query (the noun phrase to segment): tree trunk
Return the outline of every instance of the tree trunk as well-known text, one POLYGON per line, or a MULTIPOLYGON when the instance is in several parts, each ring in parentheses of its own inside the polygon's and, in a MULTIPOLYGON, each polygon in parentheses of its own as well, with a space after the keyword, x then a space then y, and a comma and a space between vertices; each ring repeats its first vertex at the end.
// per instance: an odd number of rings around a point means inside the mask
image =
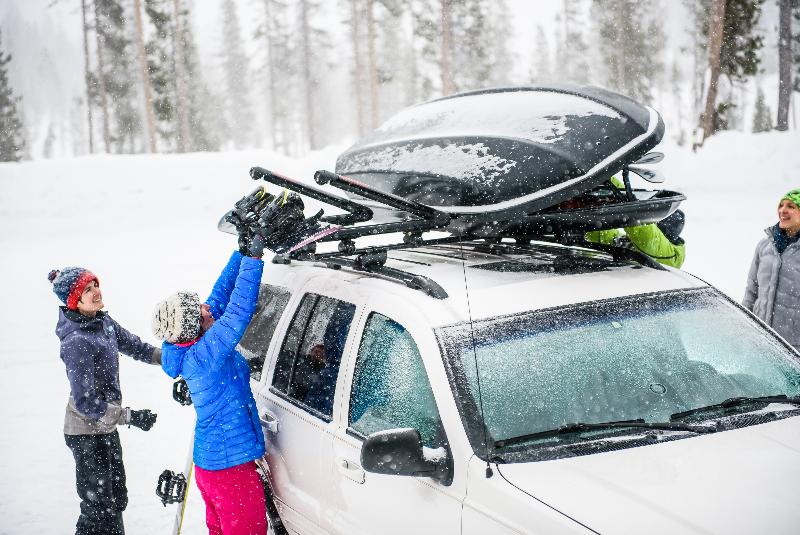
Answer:
POLYGON ((705 110, 702 117, 703 141, 714 133, 716 109, 716 100, 718 88, 718 82, 720 74, 720 55, 723 37, 725 10, 725 0, 712 0, 710 15, 709 32, 709 40, 708 55, 710 75, 706 99, 705 110))
POLYGON ((84 49, 85 59, 84 65, 85 71, 86 97, 87 119, 88 119, 89 145, 89 153, 94 154, 93 127, 93 120, 91 96, 90 85, 90 63, 88 39, 88 34, 89 30, 87 21, 86 4, 86 0, 81 0, 83 27, 84 49))
POLYGON ((625 69, 626 61, 626 34, 624 20, 624 0, 617 0, 615 7, 616 37, 616 45, 615 74, 617 79, 616 84, 617 88, 631 96, 631 93, 628 82, 625 69))
POLYGON ((107 99, 105 81, 103 54, 103 47, 104 43, 101 40, 100 33, 97 27, 100 19, 97 1, 95 0, 94 4, 95 18, 95 33, 97 50, 98 72, 98 88, 100 95, 103 123, 103 133, 105 149, 106 154, 110 152, 110 135, 109 116, 107 99))
POLYGON ((174 51, 174 55, 176 83, 176 109, 179 129, 179 133, 177 141, 177 152, 186 152, 192 145, 191 134, 189 122, 188 99, 188 94, 183 46, 184 46, 181 22, 180 0, 173 0, 175 24, 174 51))
POLYGON ((135 19, 137 34, 138 52, 144 95, 148 138, 149 152, 153 153, 157 152, 155 119, 151 86, 144 43, 143 28, 141 14, 141 0, 134 0, 135 19))
POLYGON ((277 89, 275 69, 275 54, 273 44, 273 38, 271 30, 272 19, 271 0, 264 0, 265 14, 265 34, 268 58, 268 71, 269 111, 267 119, 269 126, 274 150, 280 150, 282 144, 278 137, 277 113, 276 110, 277 102, 276 93, 277 89))
POLYGON ((451 69, 452 49, 452 29, 450 0, 440 0, 441 10, 442 42, 441 62, 442 94, 447 95, 454 91, 453 77, 451 69))
POLYGON ((313 105, 313 81, 311 71, 311 58, 310 29, 308 18, 308 0, 302 0, 301 5, 301 23, 303 66, 303 73, 305 93, 306 123, 307 137, 310 150, 318 149, 314 126, 315 123, 313 105))
POLYGON ((351 0, 351 33, 355 67, 354 80, 356 99, 358 130, 359 137, 366 132, 366 126, 364 104, 364 96, 362 84, 363 70, 360 41, 360 24, 359 26, 360 15, 358 9, 358 0, 351 0))
POLYGON ((367 28, 368 50, 368 64, 370 99, 370 125, 373 129, 377 127, 379 122, 379 106, 378 69, 375 48, 375 43, 376 37, 374 15, 374 0, 367 0, 367 28))
POLYGON ((792 33, 791 29, 792 23, 792 0, 779 0, 779 41, 778 45, 779 59, 779 86, 778 99, 777 122, 776 130, 784 131, 788 129, 788 116, 791 99, 792 83, 792 33))

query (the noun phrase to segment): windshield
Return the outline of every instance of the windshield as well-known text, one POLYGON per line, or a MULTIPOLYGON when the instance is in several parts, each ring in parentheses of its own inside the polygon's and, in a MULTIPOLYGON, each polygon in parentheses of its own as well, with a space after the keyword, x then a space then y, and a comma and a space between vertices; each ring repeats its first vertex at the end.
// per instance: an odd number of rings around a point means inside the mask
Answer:
POLYGON ((458 401, 473 443, 483 441, 478 406, 478 379, 489 443, 554 429, 575 422, 596 423, 642 419, 646 422, 665 422, 675 413, 720 402, 733 397, 785 394, 792 397, 800 394, 800 360, 784 344, 714 290, 704 289, 648 295, 591 303, 474 323, 474 336, 468 324, 443 328, 437 333, 445 350, 458 401))

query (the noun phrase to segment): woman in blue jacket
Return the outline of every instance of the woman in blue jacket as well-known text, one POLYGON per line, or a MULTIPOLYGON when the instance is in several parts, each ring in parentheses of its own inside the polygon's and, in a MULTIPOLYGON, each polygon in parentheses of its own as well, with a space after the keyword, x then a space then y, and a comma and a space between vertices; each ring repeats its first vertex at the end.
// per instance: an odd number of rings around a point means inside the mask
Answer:
POLYGON ((206 520, 210 534, 266 534, 267 528, 264 492, 254 461, 264 455, 265 444, 249 382, 249 370, 246 360, 235 349, 255 312, 263 266, 261 258, 263 243, 244 248, 251 256, 243 256, 238 250, 233 253, 215 284, 207 302, 201 305, 197 293, 178 292, 157 306, 153 320, 153 329, 156 336, 164 340, 162 348, 162 368, 172 379, 182 375, 188 386, 197 415, 193 453, 197 485, 206 504, 206 520))

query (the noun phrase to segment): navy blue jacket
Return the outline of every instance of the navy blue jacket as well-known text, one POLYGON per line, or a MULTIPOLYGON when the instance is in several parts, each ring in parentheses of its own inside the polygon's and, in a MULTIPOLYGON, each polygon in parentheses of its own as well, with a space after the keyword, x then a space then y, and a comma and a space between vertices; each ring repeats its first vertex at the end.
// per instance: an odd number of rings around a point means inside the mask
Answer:
POLYGON ((261 457, 265 451, 264 439, 249 381, 249 368, 245 359, 235 349, 242 337, 255 311, 264 261, 243 256, 235 251, 217 281, 207 302, 216 321, 196 342, 190 345, 164 343, 162 349, 162 369, 172 377, 182 376, 187 383, 197 415, 193 455, 196 466, 208 470, 219 470, 235 466, 261 457))
POLYGON ((155 348, 123 328, 105 312, 99 311, 94 318, 87 317, 61 306, 55 333, 61 341, 60 355, 66 367, 66 371, 70 386, 72 400, 79 413, 93 420, 98 420, 106 414, 110 402, 118 406, 121 400, 119 376, 119 351, 143 362, 151 363, 155 348))

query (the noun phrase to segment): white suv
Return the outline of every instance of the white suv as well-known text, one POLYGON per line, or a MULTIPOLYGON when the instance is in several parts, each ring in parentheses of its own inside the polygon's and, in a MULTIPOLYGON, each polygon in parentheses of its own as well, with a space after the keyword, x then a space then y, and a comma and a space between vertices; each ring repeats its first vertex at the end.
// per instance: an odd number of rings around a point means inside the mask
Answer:
POLYGON ((795 489, 800 476, 800 361, 797 354, 756 319, 712 287, 680 271, 651 269, 576 248, 556 246, 464 243, 393 252, 385 266, 410 274, 408 280, 299 262, 267 267, 258 312, 240 346, 253 363, 253 387, 266 437, 269 480, 278 514, 289 533, 312 534, 690 533, 796 533, 800 518, 795 489), (714 407, 723 400, 778 395, 794 396, 794 401, 775 399, 733 401, 714 407))
POLYGON ((265 271, 257 312, 240 345, 251 364, 254 391, 268 447, 263 466, 269 480, 271 521, 276 530, 300 534, 353 534, 798 533, 800 518, 796 488, 800 473, 800 356, 769 328, 717 290, 684 272, 665 268, 633 249, 586 243, 585 232, 655 222, 671 214, 685 197, 678 192, 632 188, 630 173, 656 184, 663 178, 651 168, 663 155, 649 152, 663 137, 664 125, 656 111, 596 87, 500 88, 446 98, 405 110, 339 157, 335 173, 318 172, 316 182, 346 191, 348 198, 256 168, 250 174, 345 211, 318 220, 342 228, 303 248, 279 256, 265 271), (355 239, 393 232, 403 238, 366 246, 355 239), (334 251, 322 252, 325 242, 339 242, 334 251), (610 178, 621 175, 624 188, 610 178))

